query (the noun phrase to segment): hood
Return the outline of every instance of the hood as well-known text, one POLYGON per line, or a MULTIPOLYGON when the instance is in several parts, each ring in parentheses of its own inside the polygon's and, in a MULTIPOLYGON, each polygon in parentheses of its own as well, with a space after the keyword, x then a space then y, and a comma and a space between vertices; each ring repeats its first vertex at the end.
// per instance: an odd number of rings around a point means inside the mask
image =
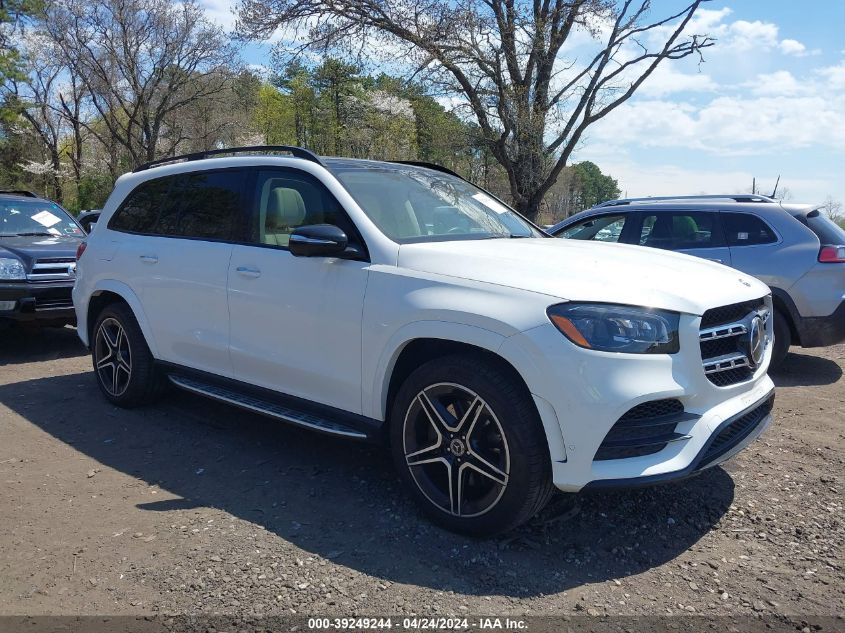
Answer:
POLYGON ((749 275, 722 265, 687 255, 645 247, 585 241, 539 238, 465 240, 401 245, 397 265, 410 269, 528 290, 564 300, 613 303, 644 306, 700 315, 709 308, 758 298, 770 293, 767 286, 749 275))
POLYGON ((12 255, 23 261, 27 270, 31 270, 34 260, 44 258, 68 258, 75 257, 77 248, 83 238, 68 236, 2 236, 0 240, 0 257, 12 255))

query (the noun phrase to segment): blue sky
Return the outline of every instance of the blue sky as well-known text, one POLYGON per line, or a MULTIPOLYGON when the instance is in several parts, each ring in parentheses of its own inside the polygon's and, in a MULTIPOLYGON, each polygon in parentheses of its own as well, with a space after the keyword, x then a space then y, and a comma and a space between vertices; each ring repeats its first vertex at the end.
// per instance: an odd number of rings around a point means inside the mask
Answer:
MULTIPOLYGON (((749 190, 753 176, 764 193, 770 191, 778 175, 794 201, 818 202, 829 196, 845 202, 845 43, 841 29, 845 21, 845 0, 713 0, 700 11, 690 31, 714 35, 718 42, 706 51, 703 65, 690 58, 662 66, 631 100, 591 128, 572 159, 593 161, 620 181, 621 190, 631 196, 694 193, 734 193, 749 190)), ((202 0, 210 17, 228 27, 232 25, 231 0, 202 0)), ((246 47, 243 54, 247 64, 267 63, 270 46, 259 44, 246 47)), ((681 0, 653 0, 654 15, 666 15, 681 4, 681 0)), ((579 57, 594 43, 584 36, 570 52, 579 57)))

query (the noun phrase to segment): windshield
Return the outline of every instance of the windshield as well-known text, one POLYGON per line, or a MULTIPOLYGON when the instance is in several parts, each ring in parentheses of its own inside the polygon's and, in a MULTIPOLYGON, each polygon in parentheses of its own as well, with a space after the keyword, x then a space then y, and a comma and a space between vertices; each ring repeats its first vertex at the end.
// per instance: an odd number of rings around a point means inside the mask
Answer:
POLYGON ((341 167, 332 169, 337 178, 380 230, 396 242, 405 243, 428 241, 521 237, 544 237, 542 233, 519 215, 493 197, 460 178, 446 174, 418 168, 397 166, 384 168, 356 167, 341 167))
POLYGON ((0 237, 26 235, 63 236, 83 237, 84 233, 75 221, 60 207, 54 203, 37 200, 7 200, 0 199, 0 237))

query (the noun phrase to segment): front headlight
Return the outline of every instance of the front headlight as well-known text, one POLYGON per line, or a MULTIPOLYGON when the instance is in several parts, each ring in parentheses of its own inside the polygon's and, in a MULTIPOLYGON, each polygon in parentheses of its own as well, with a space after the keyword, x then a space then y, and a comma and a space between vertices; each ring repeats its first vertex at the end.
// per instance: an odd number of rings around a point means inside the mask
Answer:
POLYGON ((642 307, 620 305, 567 303, 552 306, 547 309, 548 318, 569 340, 581 347, 600 351, 647 354, 670 354, 679 352, 679 313, 642 307))
POLYGON ((26 280, 26 273, 22 264, 19 260, 11 258, 0 258, 0 280, 26 280))

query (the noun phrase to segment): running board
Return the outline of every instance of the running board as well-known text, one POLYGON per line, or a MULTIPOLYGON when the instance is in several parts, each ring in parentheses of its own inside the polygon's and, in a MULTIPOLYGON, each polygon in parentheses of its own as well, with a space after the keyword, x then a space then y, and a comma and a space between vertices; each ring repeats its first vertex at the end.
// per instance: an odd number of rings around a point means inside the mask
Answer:
POLYGON ((358 439, 368 439, 368 434, 324 417, 298 410, 226 387, 177 374, 169 374, 168 378, 176 386, 187 391, 198 394, 276 419, 281 420, 302 427, 332 435, 358 439))

